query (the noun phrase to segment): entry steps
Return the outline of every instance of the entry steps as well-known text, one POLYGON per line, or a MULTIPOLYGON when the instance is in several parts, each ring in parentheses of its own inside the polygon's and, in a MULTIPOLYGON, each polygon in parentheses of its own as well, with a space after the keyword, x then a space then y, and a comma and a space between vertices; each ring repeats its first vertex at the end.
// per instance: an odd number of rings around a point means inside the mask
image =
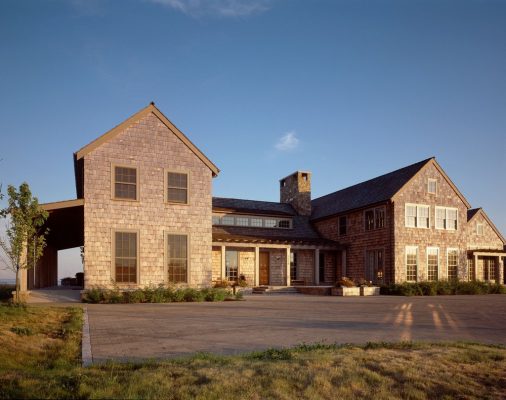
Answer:
POLYGON ((299 293, 295 287, 275 286, 258 286, 253 288, 252 294, 259 294, 263 295, 265 294, 272 295, 276 295, 299 294, 299 293))

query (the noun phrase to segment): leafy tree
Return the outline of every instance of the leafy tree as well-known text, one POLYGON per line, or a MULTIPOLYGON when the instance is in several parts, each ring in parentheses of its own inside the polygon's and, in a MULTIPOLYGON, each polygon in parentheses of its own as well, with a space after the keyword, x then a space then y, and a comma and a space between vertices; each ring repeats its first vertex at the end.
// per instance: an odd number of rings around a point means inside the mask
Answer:
POLYGON ((4 254, 2 260, 6 268, 14 272, 16 276, 16 303, 20 300, 19 296, 20 288, 19 273, 22 269, 27 270, 34 267, 36 263, 41 256, 46 245, 46 236, 49 229, 41 230, 48 217, 48 212, 40 208, 37 197, 33 197, 28 184, 25 182, 19 186, 19 190, 10 184, 7 189, 8 201, 7 207, 0 211, 0 216, 9 220, 7 224, 6 234, 6 238, 0 238, 0 247, 4 254))

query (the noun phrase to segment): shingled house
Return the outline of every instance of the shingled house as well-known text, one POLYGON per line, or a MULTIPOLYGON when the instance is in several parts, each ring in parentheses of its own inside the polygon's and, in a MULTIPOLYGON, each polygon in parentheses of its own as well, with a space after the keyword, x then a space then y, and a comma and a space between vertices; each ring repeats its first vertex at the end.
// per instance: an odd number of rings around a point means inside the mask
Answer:
POLYGON ((57 251, 84 245, 85 288, 117 286, 124 289, 171 283, 207 286, 220 279, 236 280, 243 276, 251 286, 330 285, 343 276, 380 283, 447 279, 504 281, 505 239, 482 209, 473 209, 435 160, 431 158, 376 178, 316 199, 311 199, 311 172, 298 171, 280 181, 280 202, 270 202, 212 197, 212 179, 219 175, 219 169, 176 127, 155 106, 151 104, 74 154, 77 199, 44 204, 50 215, 47 224, 50 229, 47 248, 37 267, 29 272, 26 281, 29 289, 57 285, 57 251))

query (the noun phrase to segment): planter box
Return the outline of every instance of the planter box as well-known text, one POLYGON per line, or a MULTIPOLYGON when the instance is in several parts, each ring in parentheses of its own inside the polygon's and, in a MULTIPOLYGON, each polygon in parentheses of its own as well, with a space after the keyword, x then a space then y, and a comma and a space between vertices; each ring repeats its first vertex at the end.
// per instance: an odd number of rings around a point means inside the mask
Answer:
POLYGON ((380 287, 376 287, 372 286, 374 287, 360 287, 360 295, 363 296, 376 296, 380 295, 380 287))
POLYGON ((345 287, 342 287, 338 288, 332 288, 330 293, 334 296, 360 296, 360 288, 358 287, 349 287, 351 288, 345 287))

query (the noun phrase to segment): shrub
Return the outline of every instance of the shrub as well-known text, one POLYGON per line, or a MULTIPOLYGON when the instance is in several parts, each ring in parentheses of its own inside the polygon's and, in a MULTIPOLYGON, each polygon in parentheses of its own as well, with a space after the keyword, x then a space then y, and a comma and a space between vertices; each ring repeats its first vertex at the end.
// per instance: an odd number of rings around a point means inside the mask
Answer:
POLYGON ((355 282, 351 279, 346 277, 343 277, 338 281, 336 286, 347 287, 354 287, 356 286, 355 282))
POLYGON ((110 290, 103 290, 102 293, 102 301, 105 303, 114 304, 118 304, 123 302, 123 297, 122 293, 118 290, 117 289, 114 289, 110 290))
POLYGON ((204 295, 204 300, 208 302, 216 302, 223 301, 226 299, 230 296, 230 292, 227 291, 223 289, 217 288, 212 288, 210 289, 206 289, 202 290, 202 291, 204 295))
POLYGON ((188 288, 184 290, 184 300, 187 302, 202 302, 204 299, 204 292, 201 290, 199 290, 191 288, 188 288))
POLYGON ((479 281, 462 282, 456 281, 436 281, 432 282, 422 282, 406 283, 385 285, 381 287, 380 293, 386 295, 415 296, 453 295, 470 295, 493 294, 506 294, 506 287, 500 284, 490 283, 479 281))
POLYGON ((144 291, 142 289, 138 289, 133 291, 123 293, 123 299, 125 303, 132 303, 132 304, 145 302, 146 299, 144 291))
POLYGON ((82 300, 83 302, 88 303, 97 304, 101 302, 103 298, 101 289, 92 288, 85 291, 83 295, 82 300))
POLYGON ((224 279, 216 280, 213 286, 215 288, 226 288, 230 287, 230 283, 229 281, 224 279))

